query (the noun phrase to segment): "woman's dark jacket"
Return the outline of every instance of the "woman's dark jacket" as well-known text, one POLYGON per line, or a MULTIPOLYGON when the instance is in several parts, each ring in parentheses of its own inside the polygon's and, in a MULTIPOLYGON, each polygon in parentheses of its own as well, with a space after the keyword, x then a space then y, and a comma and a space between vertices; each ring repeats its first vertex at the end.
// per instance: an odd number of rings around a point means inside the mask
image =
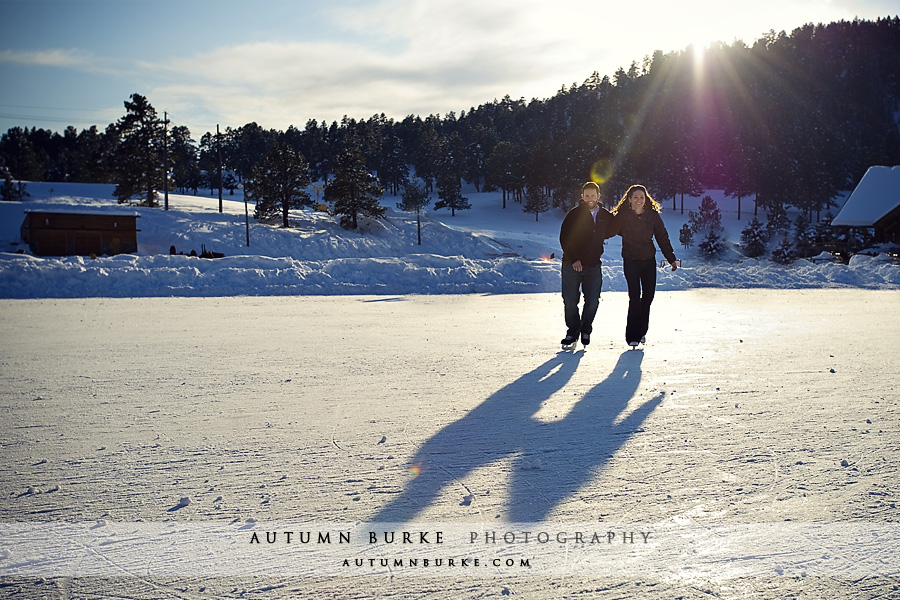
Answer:
POLYGON ((622 258, 650 260, 655 259, 656 251, 652 238, 655 237, 661 251, 668 262, 672 263, 676 261, 676 257, 666 229, 659 213, 647 207, 641 215, 636 214, 630 207, 622 206, 615 215, 609 236, 622 235, 622 258))
POLYGON ((611 236, 607 231, 613 220, 612 214, 603 207, 599 205, 595 222, 587 205, 582 202, 568 212, 562 223, 559 238, 563 253, 562 261, 570 263, 580 261, 584 267, 590 267, 600 264, 606 238, 611 236))

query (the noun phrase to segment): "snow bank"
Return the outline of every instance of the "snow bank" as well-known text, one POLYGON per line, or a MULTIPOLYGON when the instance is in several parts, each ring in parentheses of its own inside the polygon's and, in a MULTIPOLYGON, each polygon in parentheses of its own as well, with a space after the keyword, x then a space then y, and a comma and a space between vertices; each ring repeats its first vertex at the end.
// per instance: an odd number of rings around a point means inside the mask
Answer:
POLYGON ((0 279, 5 283, 0 296, 7 298, 74 297, 116 297, 367 294, 539 292, 557 288, 558 275, 554 264, 517 259, 477 260, 462 257, 421 254, 395 258, 341 258, 318 261, 302 261, 288 257, 237 256, 212 260, 178 255, 137 256, 123 255, 92 260, 81 257, 43 258, 4 253, 0 257, 0 279))
MULTIPOLYGON (((386 220, 362 219, 359 231, 351 232, 341 229, 331 215, 307 210, 294 213, 290 229, 250 220, 250 246, 247 242, 246 208, 241 197, 226 199, 220 214, 217 199, 170 194, 170 210, 140 209, 139 254, 88 259, 84 257, 42 258, 28 255, 18 236, 25 210, 89 209, 100 212, 122 211, 111 195, 112 186, 69 184, 30 183, 27 188, 32 197, 25 202, 0 204, 0 247, 10 250, 0 254, 0 298, 122 297, 270 295, 532 293, 560 290, 558 232, 562 214, 546 213, 539 222, 513 203, 504 211, 496 193, 469 194, 474 209, 452 216, 432 211, 422 216, 422 245, 418 244, 416 216, 389 208, 386 220), (205 249, 225 254, 224 258, 209 260, 188 255, 205 249), (171 246, 183 254, 169 255, 171 246)), ((841 288, 892 289, 900 286, 900 268, 884 257, 857 257, 848 265, 825 262, 800 261, 786 267, 768 261, 748 260, 704 261, 691 250, 676 249, 685 266, 674 273, 663 267, 659 271, 659 290, 681 290, 706 287, 733 288, 841 288)), ((619 238, 610 239, 604 258, 604 291, 624 291, 619 238)), ((673 238, 687 217, 669 209, 663 214, 673 238)), ((728 240, 739 238, 741 223, 725 210, 728 240)), ((397 199, 385 198, 383 205, 391 207, 397 199)))
MULTIPOLYGON (((529 260, 520 258, 478 259, 430 254, 413 254, 397 258, 365 257, 304 261, 289 257, 235 256, 212 260, 188 256, 170 255, 101 257, 94 260, 82 257, 46 258, 0 252, 1 298, 125 297, 271 295, 522 293, 527 292, 554 292, 559 290, 559 261, 529 260)), ((860 258, 847 265, 801 261, 789 268, 753 260, 737 265, 713 264, 682 268, 675 272, 660 270, 657 289, 670 291, 707 287, 730 288, 845 288, 888 289, 900 286, 900 268, 886 261, 860 258)), ((626 291, 626 284, 617 260, 604 267, 604 291, 626 291)))

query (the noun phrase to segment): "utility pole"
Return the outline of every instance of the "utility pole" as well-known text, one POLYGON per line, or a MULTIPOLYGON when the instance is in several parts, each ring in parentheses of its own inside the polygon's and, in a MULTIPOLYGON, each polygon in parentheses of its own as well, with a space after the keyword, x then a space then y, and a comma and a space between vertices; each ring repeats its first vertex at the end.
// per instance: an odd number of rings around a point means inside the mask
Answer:
POLYGON ((250 245, 249 219, 248 204, 246 194, 246 190, 244 193, 245 214, 246 236, 246 244, 248 248, 250 245))
POLYGON ((223 190, 222 169, 221 146, 221 137, 219 129, 219 124, 217 124, 217 146, 218 168, 219 189, 218 190, 219 208, 219 212, 223 213, 223 190))
POLYGON ((164 127, 164 208, 167 212, 169 209, 169 195, 168 182, 169 178, 168 155, 167 128, 169 121, 167 118, 167 112, 164 110, 164 121, 163 119, 164 127))

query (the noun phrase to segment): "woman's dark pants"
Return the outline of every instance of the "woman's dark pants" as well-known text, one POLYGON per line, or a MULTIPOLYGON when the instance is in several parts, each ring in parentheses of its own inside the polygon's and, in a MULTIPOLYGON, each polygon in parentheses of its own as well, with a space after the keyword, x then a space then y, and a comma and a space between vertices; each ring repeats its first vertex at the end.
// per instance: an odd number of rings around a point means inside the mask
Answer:
POLYGON ((626 329, 626 342, 640 341, 646 334, 648 330, 650 307, 654 297, 657 277, 655 258, 648 260, 623 258, 623 265, 624 275, 627 284, 629 300, 626 329))

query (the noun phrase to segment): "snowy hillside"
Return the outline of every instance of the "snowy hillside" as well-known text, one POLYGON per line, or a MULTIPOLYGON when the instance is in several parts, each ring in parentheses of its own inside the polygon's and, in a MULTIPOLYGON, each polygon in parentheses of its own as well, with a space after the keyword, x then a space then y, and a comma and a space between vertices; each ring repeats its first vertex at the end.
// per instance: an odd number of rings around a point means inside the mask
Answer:
MULTIPOLYGON (((114 198, 112 185, 27 183, 28 198, 23 203, 0 203, 0 298, 279 295, 489 293, 551 292, 559 290, 559 259, 558 230, 563 214, 559 211, 542 214, 538 221, 514 202, 503 209, 499 192, 485 193, 463 190, 474 208, 451 217, 447 211, 425 211, 421 246, 417 244, 415 215, 396 210, 397 198, 385 196, 386 220, 365 220, 358 232, 343 231, 329 214, 308 210, 294 213, 291 228, 254 221, 250 205, 250 244, 248 248, 244 204, 240 195, 225 196, 223 213, 219 213, 217 197, 170 194, 170 210, 139 208, 138 254, 91 259, 84 257, 44 258, 31 256, 19 239, 24 210, 53 209, 83 209, 93 211, 122 211, 114 198), (188 256, 192 249, 198 253, 205 247, 226 257, 212 260, 188 256), (186 255, 169 256, 171 245, 186 255)), ((764 260, 743 259, 737 247, 741 231, 752 216, 752 202, 745 199, 742 220, 737 219, 735 201, 719 192, 710 192, 722 211, 728 248, 722 260, 710 262, 698 257, 696 246, 687 250, 678 245, 678 231, 699 204, 699 198, 685 198, 684 214, 665 201, 663 216, 683 267, 675 273, 660 269, 659 290, 680 290, 701 287, 748 288, 856 287, 878 289, 900 287, 900 269, 884 257, 855 257, 850 265, 799 261, 787 267, 764 260)), ((604 259, 604 291, 625 291, 618 237, 609 241, 604 259)))

